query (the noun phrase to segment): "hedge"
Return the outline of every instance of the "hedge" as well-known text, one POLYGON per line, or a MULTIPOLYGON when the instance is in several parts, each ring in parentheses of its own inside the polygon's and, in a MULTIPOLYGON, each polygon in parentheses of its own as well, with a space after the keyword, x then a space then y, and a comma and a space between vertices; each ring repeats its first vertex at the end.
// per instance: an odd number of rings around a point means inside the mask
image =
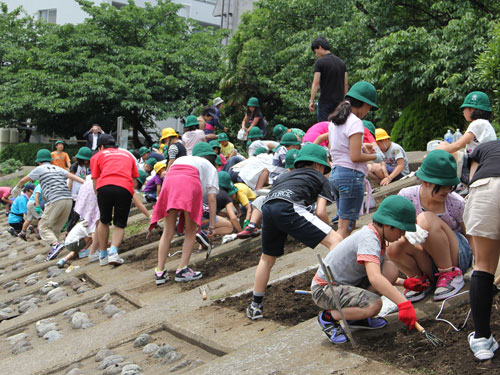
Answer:
MULTIPOLYGON (((18 144, 9 144, 4 147, 0 152, 0 163, 5 161, 9 159, 15 159, 21 161, 23 165, 30 166, 36 166, 35 160, 37 151, 45 148, 53 151, 50 144, 21 143, 18 144)), ((71 159, 77 153, 80 146, 76 145, 65 145, 64 151, 68 153, 71 159)))

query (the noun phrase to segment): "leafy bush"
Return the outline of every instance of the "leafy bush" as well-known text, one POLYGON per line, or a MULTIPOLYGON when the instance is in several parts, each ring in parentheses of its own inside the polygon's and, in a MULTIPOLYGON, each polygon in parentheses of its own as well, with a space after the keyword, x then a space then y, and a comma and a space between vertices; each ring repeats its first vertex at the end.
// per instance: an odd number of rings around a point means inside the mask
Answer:
POLYGON ((428 142, 434 139, 443 139, 447 129, 451 129, 453 134, 457 128, 463 133, 466 128, 466 124, 460 109, 443 106, 443 105, 436 102, 429 102, 426 95, 422 95, 404 109, 400 118, 394 125, 391 134, 391 140, 401 145, 407 151, 421 151, 426 150, 426 146, 428 142))
POLYGON ((20 169, 23 165, 21 161, 11 158, 1 163, 0 164, 0 174, 3 175, 7 175, 15 172, 20 169))
MULTIPOLYGON (((35 161, 38 150, 45 148, 54 151, 49 144, 20 143, 18 144, 9 144, 4 147, 0 153, 0 162, 4 162, 10 159, 15 159, 19 161, 24 165, 36 165, 35 161)), ((64 150, 71 158, 78 152, 79 146, 72 146, 66 145, 64 150)))

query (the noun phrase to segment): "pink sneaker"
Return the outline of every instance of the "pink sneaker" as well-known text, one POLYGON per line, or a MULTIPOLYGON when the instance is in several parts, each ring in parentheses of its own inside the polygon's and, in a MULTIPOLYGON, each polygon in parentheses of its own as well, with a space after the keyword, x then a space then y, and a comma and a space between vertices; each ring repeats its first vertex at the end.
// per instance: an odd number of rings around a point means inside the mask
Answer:
POLYGON ((439 277, 436 284, 436 288, 434 292, 434 300, 437 301, 443 300, 456 294, 461 290, 464 285, 464 281, 463 277, 462 272, 458 267, 452 267, 451 271, 445 271, 434 274, 439 277))

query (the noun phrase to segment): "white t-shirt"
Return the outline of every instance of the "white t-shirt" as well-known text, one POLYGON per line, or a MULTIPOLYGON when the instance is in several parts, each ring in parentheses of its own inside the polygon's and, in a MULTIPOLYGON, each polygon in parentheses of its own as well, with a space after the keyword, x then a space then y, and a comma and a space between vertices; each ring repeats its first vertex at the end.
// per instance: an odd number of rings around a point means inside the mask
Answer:
POLYGON ((343 125, 336 125, 331 121, 329 125, 329 136, 330 152, 332 160, 332 166, 340 166, 356 170, 363 173, 365 176, 368 173, 367 162, 355 163, 351 160, 350 153, 350 148, 349 137, 356 134, 361 134, 363 137, 364 131, 364 127, 362 121, 355 115, 351 113, 343 125))
POLYGON ((258 140, 251 143, 248 149, 248 153, 249 157, 252 157, 257 149, 261 147, 263 147, 267 149, 270 151, 278 146, 280 144, 277 142, 273 141, 259 140, 258 140), (269 143, 273 145, 272 149, 270 150, 269 150, 268 146, 269 143))
POLYGON ((92 233, 95 232, 95 224, 93 228, 88 228, 88 223, 84 220, 82 220, 75 225, 68 234, 64 242, 66 246, 72 243, 76 243, 77 242, 81 239, 88 237, 91 237, 92 233))
POLYGON ((194 147, 197 143, 202 142, 205 137, 205 132, 199 129, 198 129, 190 131, 186 132, 182 135, 182 140, 187 152, 187 155, 190 156, 192 155, 192 151, 194 147))
POLYGON ((386 164, 394 169, 397 165, 397 160, 403 158, 404 160, 404 167, 401 173, 404 177, 410 173, 409 168, 408 160, 405 152, 403 148, 397 143, 391 142, 391 145, 384 153, 385 158, 384 161, 386 164))
MULTIPOLYGON (((216 168, 207 160, 201 157, 195 156, 184 156, 176 159, 172 165, 187 165, 192 166, 198 169, 202 188, 203 195, 212 193, 216 195, 219 190, 219 185, 218 174, 216 168)), ((168 173, 167 176, 168 179, 168 173)))
POLYGON ((494 129, 488 120, 478 119, 470 123, 466 131, 467 132, 471 132, 475 137, 470 143, 466 145, 467 152, 471 153, 479 144, 487 142, 496 140, 497 139, 495 130, 494 129))

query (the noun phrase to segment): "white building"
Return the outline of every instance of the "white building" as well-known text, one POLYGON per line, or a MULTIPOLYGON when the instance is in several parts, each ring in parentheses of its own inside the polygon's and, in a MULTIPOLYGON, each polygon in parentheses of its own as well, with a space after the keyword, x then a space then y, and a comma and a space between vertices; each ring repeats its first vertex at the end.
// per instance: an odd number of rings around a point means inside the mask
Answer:
MULTIPOLYGON (((8 5, 9 12, 21 5, 28 14, 52 23, 61 24, 71 23, 75 24, 83 22, 87 15, 74 0, 1 0, 8 5)), ((179 11, 179 15, 187 18, 191 18, 199 22, 205 26, 212 26, 216 28, 220 27, 221 23, 219 18, 213 15, 214 10, 217 0, 171 0, 175 3, 184 5, 179 11)), ((92 0, 96 5, 107 3, 119 8, 127 4, 128 0, 92 0)), ((156 4, 156 0, 135 0, 136 5, 143 6, 147 2, 152 4, 156 4)))
POLYGON ((237 28, 243 12, 252 10, 253 4, 256 0, 217 0, 213 14, 216 17, 220 17, 219 23, 219 27, 231 30, 234 34, 237 28))

